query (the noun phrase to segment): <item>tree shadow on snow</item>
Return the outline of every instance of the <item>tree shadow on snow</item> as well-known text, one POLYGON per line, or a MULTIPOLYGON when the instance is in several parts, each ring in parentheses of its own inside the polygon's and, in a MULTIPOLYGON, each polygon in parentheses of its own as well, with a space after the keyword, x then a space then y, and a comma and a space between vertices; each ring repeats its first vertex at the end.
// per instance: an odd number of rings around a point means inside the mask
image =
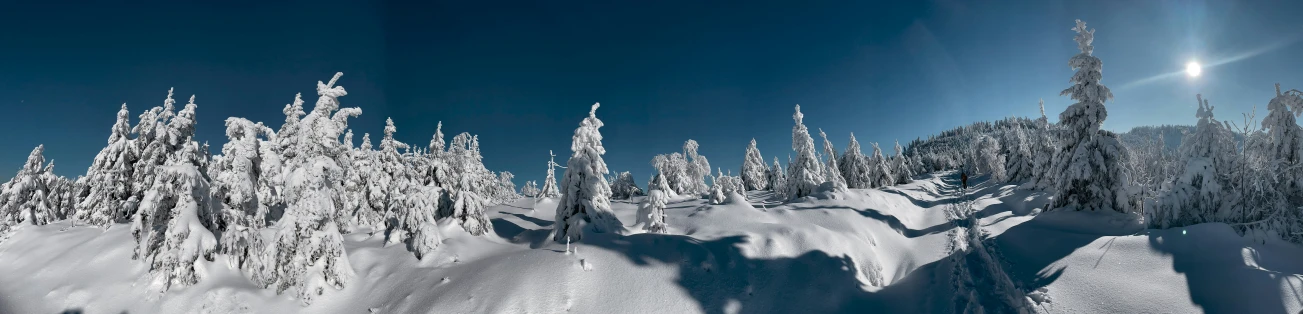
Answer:
POLYGON ((1146 231, 1151 247, 1172 257, 1172 270, 1183 274, 1188 285, 1191 301, 1209 313, 1286 313, 1283 299, 1303 300, 1303 291, 1295 291, 1295 286, 1303 281, 1303 264, 1297 262, 1303 257, 1303 250, 1289 244, 1255 242, 1247 238, 1226 235, 1238 235, 1226 224, 1202 224, 1187 227, 1158 230, 1151 229, 1146 231), (1284 282, 1289 279, 1293 284, 1284 282))
POLYGON ((550 227, 555 222, 548 220, 546 220, 522 214, 505 212, 506 211, 499 211, 500 214, 505 214, 513 216, 522 220, 527 221, 536 225, 540 227, 550 227))
POLYGON ((551 228, 531 229, 527 229, 503 218, 492 218, 490 221, 493 227, 493 231, 500 237, 514 243, 527 243, 534 249, 544 246, 549 239, 551 228))

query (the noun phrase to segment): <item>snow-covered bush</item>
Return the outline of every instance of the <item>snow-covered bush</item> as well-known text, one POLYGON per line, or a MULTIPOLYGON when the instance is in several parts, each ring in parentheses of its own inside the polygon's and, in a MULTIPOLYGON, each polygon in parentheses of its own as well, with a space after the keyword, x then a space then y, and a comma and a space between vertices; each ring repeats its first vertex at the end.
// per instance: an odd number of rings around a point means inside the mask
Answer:
POLYGON ((1056 154, 1052 171, 1056 181, 1055 192, 1052 208, 1070 207, 1077 210, 1130 212, 1126 184, 1127 180, 1124 166, 1129 156, 1114 134, 1100 129, 1108 114, 1103 103, 1113 97, 1112 92, 1105 86, 1100 84, 1102 63, 1098 58, 1092 55, 1093 30, 1087 30, 1084 22, 1077 20, 1075 30, 1078 34, 1075 38, 1081 53, 1071 58, 1069 64, 1076 71, 1071 80, 1074 85, 1062 91, 1060 95, 1066 95, 1079 102, 1068 107, 1060 115, 1060 122, 1065 128, 1062 146, 1056 154))
POLYGON ((741 176, 746 186, 747 190, 766 190, 769 186, 769 182, 766 176, 767 167, 757 147, 754 137, 750 142, 746 149, 746 153, 741 172, 741 176))
POLYGON ((561 195, 556 212, 553 236, 554 241, 577 241, 582 240, 584 229, 590 229, 595 232, 622 232, 624 228, 611 210, 610 202, 611 192, 610 187, 605 178, 608 170, 602 156, 605 152, 599 130, 604 124, 596 117, 595 112, 599 107, 600 103, 595 103, 590 110, 589 116, 584 119, 574 133, 571 149, 573 153, 567 162, 567 166, 561 184, 561 195))
POLYGON ((614 199, 629 199, 635 196, 641 196, 644 194, 642 189, 637 186, 632 174, 629 172, 621 172, 611 180, 612 182, 612 195, 614 199))
POLYGON ((803 123, 803 115, 800 111, 800 106, 796 105, 793 117, 795 124, 793 128, 793 149, 797 155, 795 160, 789 163, 790 170, 787 179, 787 189, 785 196, 791 199, 807 196, 813 193, 824 180, 823 167, 815 153, 815 146, 807 128, 803 123))

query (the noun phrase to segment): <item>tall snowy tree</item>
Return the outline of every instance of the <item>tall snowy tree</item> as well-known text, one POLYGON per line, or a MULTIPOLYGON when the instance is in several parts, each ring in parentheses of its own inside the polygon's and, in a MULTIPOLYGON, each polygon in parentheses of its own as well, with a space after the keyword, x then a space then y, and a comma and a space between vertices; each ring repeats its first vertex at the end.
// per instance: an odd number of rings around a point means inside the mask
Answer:
POLYGON ((334 85, 343 73, 336 73, 329 83, 317 82, 318 99, 312 111, 299 122, 299 130, 289 139, 281 138, 294 153, 284 163, 284 195, 287 208, 276 226, 278 230, 268 248, 269 260, 254 276, 269 286, 275 286, 278 294, 291 289, 303 304, 310 304, 314 296, 322 294, 327 286, 340 290, 354 275, 344 250, 340 228, 335 220, 339 208, 342 177, 341 160, 347 147, 339 142, 339 138, 347 128, 347 119, 362 114, 359 108, 339 108, 338 98, 347 94, 343 87, 334 85))
POLYGON ((908 183, 913 177, 912 167, 910 160, 905 155, 904 150, 897 139, 894 146, 895 154, 893 158, 892 173, 895 176, 894 181, 898 184, 908 183))
POLYGON ((781 165, 777 156, 776 155, 772 166, 768 171, 770 189, 777 195, 783 195, 780 193, 785 193, 787 186, 786 170, 781 165))
POLYGON ((793 118, 795 122, 793 129, 793 150, 798 154, 794 162, 789 162, 789 172, 786 196, 793 199, 810 195, 824 180, 823 168, 815 153, 815 146, 807 128, 803 123, 803 115, 798 104, 795 108, 793 118))
POLYGON ((1147 221, 1151 227, 1163 228, 1183 226, 1212 221, 1225 211, 1224 206, 1229 205, 1229 200, 1224 190, 1229 187, 1233 160, 1236 156, 1236 144, 1230 131, 1226 129, 1214 118, 1213 109, 1201 95, 1197 95, 1198 108, 1196 114, 1198 121, 1194 133, 1187 135, 1183 138, 1180 150, 1185 160, 1185 167, 1183 173, 1176 177, 1151 205, 1145 206, 1147 221))
POLYGON ((611 190, 605 178, 608 170, 602 156, 605 152, 599 130, 604 124, 596 117, 595 112, 599 107, 599 102, 592 106, 588 117, 583 120, 575 132, 572 143, 572 154, 568 161, 561 185, 562 194, 557 207, 553 234, 555 241, 581 241, 585 228, 595 232, 622 232, 624 228, 611 210, 610 202, 611 190))
POLYGON ((3 189, 0 193, 0 240, 4 240, 7 236, 9 229, 20 224, 37 225, 43 225, 55 220, 55 212, 49 201, 52 196, 46 181, 42 176, 44 174, 43 167, 45 160, 43 156, 43 145, 38 145, 30 154, 25 164, 13 178, 3 185, 3 189))
POLYGON ((882 187, 894 185, 894 178, 889 161, 883 154, 879 145, 876 142, 871 144, 873 148, 873 154, 870 159, 870 177, 869 182, 872 187, 882 187))
POLYGON ((526 181, 525 185, 521 189, 521 194, 527 197, 537 197, 539 194, 539 189, 536 181, 530 180, 531 181, 526 181))
POLYGON ((1124 167, 1128 154, 1114 134, 1100 129, 1107 115, 1104 103, 1112 98, 1112 92, 1100 82, 1102 75, 1102 62, 1093 55, 1093 30, 1087 30, 1085 23, 1077 19, 1074 29, 1078 33, 1075 39, 1081 52, 1070 59, 1069 64, 1076 72, 1070 80, 1074 85, 1060 92, 1077 101, 1060 114, 1060 123, 1064 128, 1064 141, 1055 158, 1054 175, 1056 183, 1054 199, 1051 208, 1071 207, 1077 210, 1129 212, 1129 201, 1126 191, 1126 175, 1124 167))
POLYGON ((246 119, 233 117, 226 120, 226 134, 228 141, 222 148, 222 154, 213 159, 211 171, 213 197, 220 202, 220 237, 217 252, 230 256, 234 264, 243 269, 247 263, 254 262, 264 249, 264 244, 259 232, 266 224, 267 209, 258 198, 257 183, 262 175, 261 168, 260 146, 263 142, 258 137, 271 131, 260 123, 254 123, 246 119))
POLYGON ((85 176, 81 178, 83 188, 80 193, 81 201, 75 204, 76 212, 74 221, 95 225, 105 226, 126 219, 120 215, 119 209, 125 207, 133 189, 133 167, 138 157, 137 146, 129 136, 131 132, 127 107, 124 103, 117 115, 117 119, 111 130, 107 145, 96 156, 85 176))
POLYGON ((547 175, 545 179, 541 190, 538 195, 544 198, 556 198, 560 196, 559 188, 557 187, 555 175, 555 167, 561 166, 555 162, 555 155, 550 149, 549 153, 551 157, 548 163, 547 175))
POLYGON ((482 235, 492 231, 492 226, 484 211, 490 205, 491 200, 487 198, 486 192, 492 182, 492 174, 484 168, 475 137, 464 132, 454 137, 447 153, 450 170, 454 175, 446 187, 448 195, 447 204, 441 206, 439 218, 451 218, 459 222, 462 228, 473 235, 482 235))
POLYGON ((1058 148, 1058 142, 1055 135, 1053 126, 1048 123, 1048 119, 1045 115, 1044 101, 1041 98, 1040 105, 1041 117, 1036 120, 1036 135, 1032 137, 1034 140, 1031 149, 1035 158, 1032 165, 1033 180, 1035 180, 1035 188, 1046 189, 1051 188, 1055 185, 1053 172, 1054 158, 1058 148))
MULTIPOLYGON (((138 211, 133 213, 132 234, 138 243, 132 257, 147 262, 156 282, 164 292, 174 285, 187 286, 196 283, 202 275, 195 268, 201 258, 210 261, 219 241, 213 232, 217 228, 221 213, 219 202, 212 197, 209 178, 206 174, 206 154, 194 139, 196 106, 193 95, 184 109, 171 115, 171 98, 165 105, 166 122, 159 120, 153 139, 146 150, 149 157, 162 159, 162 165, 148 165, 136 168, 157 172, 146 177, 152 180, 139 186, 144 190, 138 211)), ((154 162, 151 158, 144 162, 154 162)))
POLYGON ((710 176, 711 168, 707 158, 698 153, 699 145, 695 140, 688 139, 683 146, 684 156, 687 162, 685 169, 686 174, 689 178, 688 184, 684 194, 691 194, 700 195, 706 193, 708 186, 705 181, 705 178, 710 176))
POLYGON ((850 136, 850 141, 846 150, 838 164, 843 177, 846 181, 848 187, 858 189, 871 188, 871 166, 869 163, 870 159, 862 153, 860 144, 852 133, 850 136))
POLYGON ((1299 169, 1303 161, 1303 129, 1296 123, 1296 117, 1303 112, 1303 94, 1296 90, 1281 92, 1279 84, 1276 84, 1276 95, 1268 104, 1268 114, 1262 122, 1262 127, 1266 132, 1269 152, 1265 156, 1281 164, 1281 174, 1288 178, 1281 181, 1286 185, 1284 191, 1288 194, 1296 195, 1303 192, 1303 169, 1299 169))
POLYGON ((837 163, 838 161, 838 157, 835 149, 832 143, 828 139, 825 133, 821 129, 819 130, 822 140, 823 138, 824 152, 827 159, 825 163, 826 167, 824 171, 825 177, 824 182, 832 182, 834 190, 839 191, 843 191, 848 188, 846 181, 842 176, 837 163))
POLYGON ((741 176, 746 186, 747 190, 763 190, 767 189, 769 183, 766 177, 766 172, 767 168, 763 159, 758 149, 754 137, 750 142, 746 149, 746 153, 741 172, 741 176))
POLYGON ((648 191, 656 189, 662 191, 666 197, 670 197, 678 195, 669 180, 670 174, 674 166, 667 155, 661 154, 653 157, 652 165, 655 169, 656 173, 648 184, 648 191))

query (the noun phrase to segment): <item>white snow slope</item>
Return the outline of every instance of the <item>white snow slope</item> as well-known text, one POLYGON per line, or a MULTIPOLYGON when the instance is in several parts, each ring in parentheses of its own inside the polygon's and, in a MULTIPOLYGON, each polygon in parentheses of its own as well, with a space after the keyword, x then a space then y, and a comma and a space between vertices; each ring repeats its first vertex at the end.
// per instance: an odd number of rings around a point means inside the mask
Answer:
MULTIPOLYGON (((549 241, 555 202, 526 200, 489 209, 495 233, 475 238, 453 224, 441 224, 445 243, 424 261, 418 261, 400 245, 385 246, 382 237, 359 233, 345 235, 348 257, 358 276, 342 290, 330 289, 309 306, 250 283, 221 256, 198 270, 205 276, 198 284, 160 294, 149 288, 144 264, 130 258, 133 244, 128 225, 116 225, 107 230, 59 223, 43 226, 24 226, 0 246, 0 313, 711 313, 960 313, 965 305, 956 303, 953 273, 970 274, 979 304, 993 304, 1000 295, 1017 295, 1037 313, 1298 313, 1303 307, 1303 248, 1270 241, 1261 244, 1238 236, 1225 224, 1204 224, 1181 229, 1143 230, 1134 217, 1072 212, 1050 212, 1035 216, 1047 202, 1045 193, 1017 189, 1012 185, 979 184, 961 196, 953 172, 920 176, 913 183, 879 190, 857 190, 779 205, 762 192, 721 205, 707 205, 704 200, 678 199, 666 206, 670 235, 642 233, 642 226, 630 226, 630 235, 589 234, 568 253, 566 244, 549 241), (1001 265, 976 265, 992 259, 948 257, 948 248, 965 221, 950 221, 945 211, 970 201, 988 238, 983 243, 1001 265), (1007 276, 1019 292, 996 291, 992 276, 1007 276)), ((637 200, 612 205, 622 223, 633 223, 637 200)))

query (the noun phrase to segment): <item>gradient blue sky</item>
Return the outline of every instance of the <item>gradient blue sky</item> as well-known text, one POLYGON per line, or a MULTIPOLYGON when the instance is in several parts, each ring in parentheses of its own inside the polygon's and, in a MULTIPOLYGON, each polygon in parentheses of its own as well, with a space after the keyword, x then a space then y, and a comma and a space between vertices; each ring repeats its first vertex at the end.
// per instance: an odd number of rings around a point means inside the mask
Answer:
POLYGON ((1222 118, 1237 118, 1256 104, 1261 112, 1272 95, 1272 82, 1303 90, 1303 43, 1302 3, 1295 1, 712 1, 676 1, 606 1, 436 1, 418 5, 373 2, 294 1, 269 4, 254 1, 93 3, 46 1, 6 4, 0 15, 0 117, 0 176, 12 177, 32 147, 43 142, 60 175, 81 175, 106 139, 119 105, 127 103, 133 115, 161 103, 169 87, 175 87, 179 99, 197 94, 199 139, 211 142, 215 152, 225 140, 222 120, 235 115, 277 126, 284 120, 280 109, 301 91, 311 104, 315 82, 344 71, 341 83, 350 93, 342 103, 363 108, 364 114, 350 124, 357 134, 368 132, 377 140, 386 117, 393 117, 402 141, 424 146, 441 120, 449 137, 463 131, 479 134, 487 167, 514 172, 518 182, 543 179, 548 149, 556 150, 563 165, 573 131, 594 101, 600 103, 607 163, 613 171, 632 171, 641 185, 648 177, 652 155, 679 151, 684 140, 696 139, 713 166, 738 171, 748 141, 755 137, 766 160, 789 155, 792 106, 801 103, 809 128, 826 130, 840 151, 852 131, 863 143, 905 141, 976 121, 1037 114, 1036 99, 1044 98, 1052 121, 1071 100, 1058 96, 1072 73, 1066 62, 1077 51, 1070 28, 1078 17, 1097 30, 1096 53, 1104 62, 1104 82, 1116 93, 1105 128, 1122 131, 1138 125, 1194 124, 1194 93, 1203 92, 1222 118), (1198 80, 1172 74, 1193 58, 1208 63, 1235 61, 1208 68, 1198 80))

